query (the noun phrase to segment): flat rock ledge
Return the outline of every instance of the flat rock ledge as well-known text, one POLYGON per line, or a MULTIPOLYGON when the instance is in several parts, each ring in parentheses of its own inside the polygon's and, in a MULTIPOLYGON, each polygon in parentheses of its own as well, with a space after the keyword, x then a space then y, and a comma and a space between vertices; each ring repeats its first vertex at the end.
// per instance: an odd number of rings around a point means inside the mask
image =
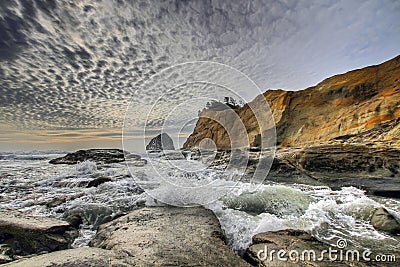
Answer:
MULTIPOLYGON (((266 180, 275 182, 292 183, 298 183, 314 185, 325 185, 335 189, 343 187, 352 186, 365 190, 368 194, 377 196, 393 198, 400 198, 400 148, 370 144, 332 144, 328 143, 319 145, 300 147, 278 147, 275 154, 270 171, 266 180)), ((250 148, 248 152, 249 158, 245 179, 252 176, 259 164, 259 158, 262 152, 253 151, 250 148)), ((213 152, 215 157, 211 162, 205 162, 213 166, 226 166, 229 162, 231 155, 230 150, 213 152)), ((192 159, 201 160, 208 159, 207 155, 200 155, 198 149, 193 149, 192 159)), ((240 163, 244 159, 237 159, 240 163)))
POLYGON ((11 259, 15 256, 20 256, 39 253, 51 252, 68 248, 72 242, 77 236, 77 230, 70 226, 70 224, 64 221, 50 218, 28 215, 20 211, 7 209, 2 209, 0 212, 0 243, 4 246, 8 247, 8 252, 11 259))
POLYGON ((314 184, 327 185, 333 188, 338 188, 346 186, 352 186, 366 190, 367 194, 386 197, 400 198, 400 149, 396 148, 380 146, 371 146, 359 144, 342 144, 338 145, 329 144, 317 146, 283 149, 277 152, 277 156, 272 167, 268 178, 276 181, 296 182, 301 182, 314 184), (295 178, 294 181, 289 180, 295 178))
POLYGON ((164 207, 144 207, 105 224, 100 225, 98 232, 90 244, 91 247, 85 247, 55 252, 20 260, 4 266, 28 266, 32 267, 43 266, 136 266, 251 266, 226 246, 223 233, 218 220, 211 211, 201 207, 186 208, 164 207))

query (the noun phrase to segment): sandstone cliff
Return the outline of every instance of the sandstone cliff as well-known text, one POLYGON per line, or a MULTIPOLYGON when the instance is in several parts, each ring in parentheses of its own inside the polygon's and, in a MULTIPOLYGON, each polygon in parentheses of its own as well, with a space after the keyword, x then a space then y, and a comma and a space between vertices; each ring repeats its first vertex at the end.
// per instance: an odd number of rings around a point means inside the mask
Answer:
MULTIPOLYGON (((251 146, 259 145, 257 140, 260 133, 260 128, 254 115, 249 106, 256 106, 258 101, 263 97, 268 101, 276 124, 277 144, 281 146, 296 146, 313 145, 330 142, 354 142, 359 143, 382 142, 389 145, 400 146, 400 55, 390 60, 375 66, 371 66, 331 77, 326 79, 315 86, 299 91, 270 90, 259 96, 252 101, 236 111, 237 115, 244 124, 249 138, 249 142, 251 146)), ((208 138, 213 140, 219 149, 231 149, 230 139, 225 129, 218 123, 207 117, 220 118, 222 122, 228 111, 219 111, 203 110, 193 132, 185 143, 184 148, 197 147, 202 139, 208 138)), ((238 123, 229 118, 230 122, 226 124, 228 131, 238 123)))

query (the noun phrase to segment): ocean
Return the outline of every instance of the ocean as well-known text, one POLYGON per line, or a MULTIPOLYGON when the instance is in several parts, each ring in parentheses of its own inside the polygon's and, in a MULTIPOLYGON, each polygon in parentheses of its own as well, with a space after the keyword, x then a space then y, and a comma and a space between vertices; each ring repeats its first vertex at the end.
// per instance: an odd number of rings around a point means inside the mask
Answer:
POLYGON ((385 207, 395 218, 400 219, 400 200, 367 196, 362 190, 352 187, 344 187, 339 190, 333 190, 329 187, 266 182, 259 186, 234 180, 231 176, 222 170, 203 166, 200 162, 188 159, 178 159, 168 160, 153 153, 151 163, 138 167, 126 162, 101 165, 88 161, 72 165, 54 165, 47 163, 52 159, 65 155, 67 151, 32 151, 28 152, 0 152, 0 208, 16 209, 32 215, 45 216, 64 219, 71 214, 79 214, 84 222, 80 227, 79 236, 73 244, 73 248, 87 245, 96 233, 97 226, 120 215, 144 206, 174 205, 179 206, 191 206, 200 204, 212 210, 218 218, 227 238, 228 245, 238 254, 242 254, 251 243, 252 236, 257 233, 292 228, 306 230, 319 240, 334 246, 339 239, 345 239, 349 247, 369 249, 373 251, 389 253, 400 249, 399 238, 376 231, 368 221, 376 207, 385 207), (107 177, 112 180, 94 187, 87 187, 89 182, 100 177, 107 177))

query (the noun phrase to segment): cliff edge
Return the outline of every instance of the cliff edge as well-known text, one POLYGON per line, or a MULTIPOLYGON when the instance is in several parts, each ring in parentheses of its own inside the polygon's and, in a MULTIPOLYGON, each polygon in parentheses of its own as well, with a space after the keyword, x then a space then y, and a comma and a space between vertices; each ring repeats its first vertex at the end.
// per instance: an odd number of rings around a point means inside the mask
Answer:
MULTIPOLYGON (((269 103, 276 125, 277 145, 283 147, 314 145, 332 142, 370 143, 383 143, 400 147, 400 55, 381 64, 351 71, 328 78, 313 87, 298 91, 270 90, 256 97, 251 103, 247 104, 235 111, 246 128, 250 146, 258 146, 257 137, 260 133, 259 127, 254 115, 249 107, 264 97, 269 103)), ((183 148, 197 147, 202 139, 209 138, 214 141, 218 149, 231 149, 230 140, 226 130, 217 122, 206 117, 214 117, 223 118, 226 111, 203 110, 193 132, 184 144, 183 148)), ((227 123, 228 127, 235 123, 227 123)))

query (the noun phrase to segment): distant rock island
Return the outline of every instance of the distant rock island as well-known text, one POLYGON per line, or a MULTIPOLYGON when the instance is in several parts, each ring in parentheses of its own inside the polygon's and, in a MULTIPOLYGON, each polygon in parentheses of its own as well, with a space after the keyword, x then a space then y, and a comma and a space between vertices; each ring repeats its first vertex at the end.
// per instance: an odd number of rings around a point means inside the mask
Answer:
POLYGON ((146 147, 146 150, 151 151, 173 150, 175 150, 174 144, 172 138, 166 133, 162 133, 156 136, 157 137, 152 138, 146 147))
MULTIPOLYGON (((148 162, 144 159, 142 159, 140 155, 135 154, 125 151, 121 149, 89 149, 87 150, 79 150, 75 152, 68 153, 68 154, 62 157, 56 158, 49 161, 50 164, 62 164, 73 165, 81 162, 88 161, 94 162, 97 164, 101 164, 120 163, 126 161, 128 161, 130 165, 139 166, 144 166, 148 162)), ((95 185, 97 186, 100 181, 104 182, 106 181, 101 179, 92 183, 91 186, 95 185)))
POLYGON ((68 164, 70 165, 85 161, 92 161, 98 163, 105 163, 105 164, 122 162, 125 161, 125 156, 129 153, 120 149, 90 149, 86 150, 79 150, 73 153, 69 153, 63 157, 53 159, 48 163, 55 164, 68 164))

